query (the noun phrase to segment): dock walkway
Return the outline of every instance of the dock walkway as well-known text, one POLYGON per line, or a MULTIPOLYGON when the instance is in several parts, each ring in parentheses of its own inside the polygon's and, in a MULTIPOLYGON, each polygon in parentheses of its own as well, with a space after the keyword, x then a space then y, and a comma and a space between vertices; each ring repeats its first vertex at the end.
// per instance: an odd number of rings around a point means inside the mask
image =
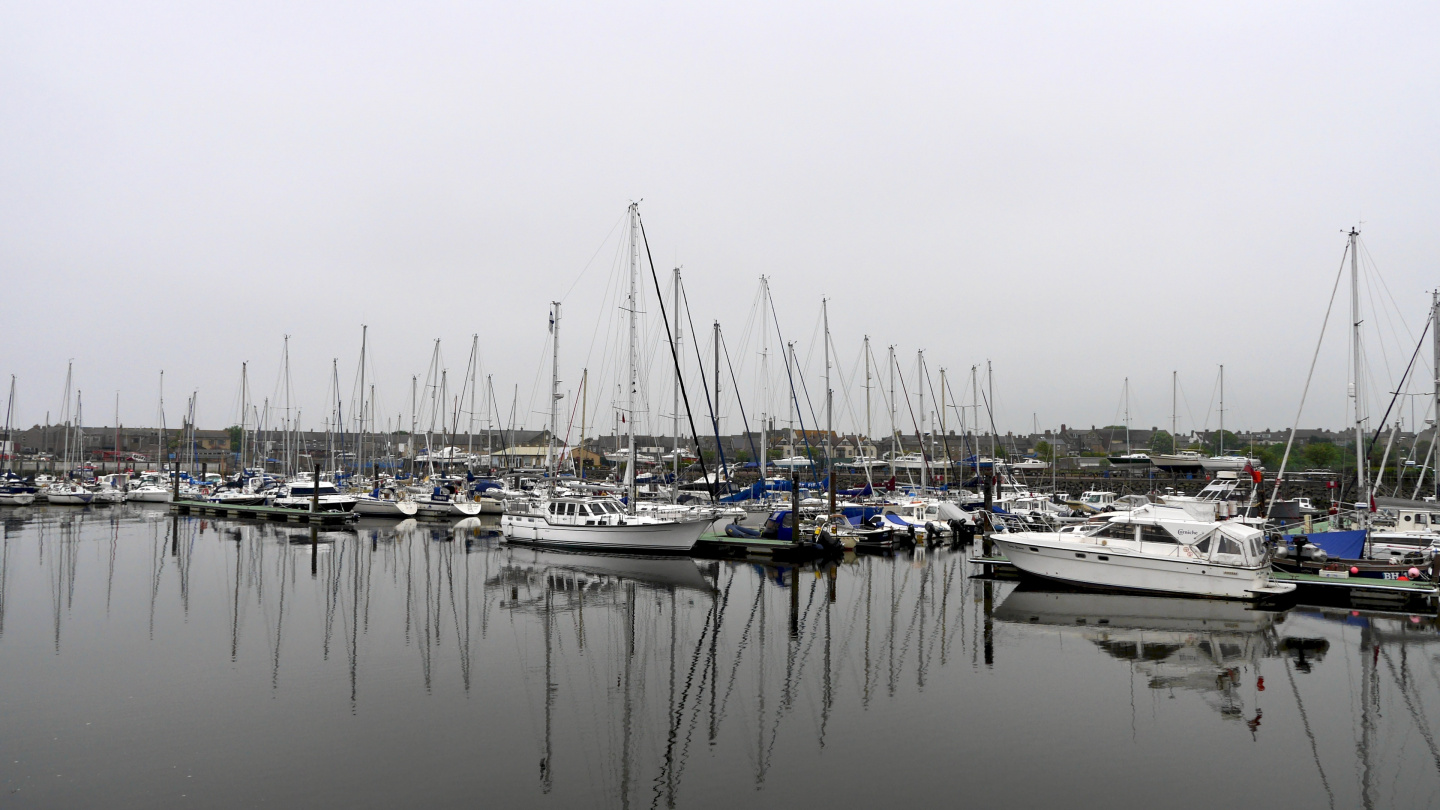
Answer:
POLYGON ((199 501, 182 500, 170 503, 170 510, 177 514, 191 514, 218 517, 239 518, 324 525, 342 525, 358 518, 354 513, 337 511, 325 511, 313 512, 270 506, 225 505, 199 501))

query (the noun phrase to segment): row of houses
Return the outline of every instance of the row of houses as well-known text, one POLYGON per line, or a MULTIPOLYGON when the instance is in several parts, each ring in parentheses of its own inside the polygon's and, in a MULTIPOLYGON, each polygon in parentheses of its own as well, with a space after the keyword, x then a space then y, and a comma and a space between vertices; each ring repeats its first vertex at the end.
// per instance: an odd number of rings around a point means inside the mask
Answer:
MULTIPOLYGON (((1004 457, 1035 455, 1046 443, 1057 456, 1105 455, 1150 449, 1169 435, 1158 428, 1126 430, 1116 426, 1077 428, 1062 425, 1059 431, 971 435, 927 433, 922 439, 913 433, 876 438, 836 432, 829 436, 837 459, 876 458, 925 450, 928 455, 962 458, 976 453, 1004 457)), ((182 458, 215 463, 233 463, 231 430, 167 430, 161 447, 161 431, 154 428, 87 428, 81 435, 84 458, 141 458, 152 461, 178 452, 182 458)), ((404 432, 366 437, 366 458, 423 456, 428 446, 450 446, 479 455, 486 454, 485 437, 417 436, 414 442, 404 432)), ((532 431, 498 431, 490 435, 490 451, 497 466, 533 466, 545 462, 549 431, 532 431)), ((347 459, 355 458, 355 437, 304 430, 291 436, 295 455, 319 460, 341 455, 347 459)), ((21 456, 48 454, 58 458, 66 450, 67 432, 64 425, 36 426, 15 432, 12 447, 21 456)), ((767 433, 769 458, 822 452, 827 438, 825 431, 796 431, 793 447, 788 430, 767 433)), ((727 460, 752 461, 761 452, 759 432, 721 436, 718 444, 727 460)), ((620 451, 629 440, 624 436, 588 437, 582 450, 586 464, 604 464, 604 454, 620 451)), ((1290 432, 1266 430, 1233 433, 1237 447, 1285 442, 1290 432)), ((1297 443, 1330 442, 1342 445, 1350 441, 1351 432, 1322 429, 1296 430, 1297 443)), ((636 444, 654 456, 670 450, 674 440, 666 436, 636 436, 636 444)), ((1218 435, 1215 431, 1182 434, 1174 446, 1212 447, 1218 435)), ((272 457, 285 453, 285 437, 271 433, 261 444, 261 451, 272 457)), ((701 436, 699 449, 709 455, 718 454, 716 436, 701 436)), ((1406 447, 1418 439, 1414 432, 1401 432, 1396 441, 1406 447)), ((1430 430, 1418 437, 1428 442, 1430 430)), ((67 441, 76 441, 73 431, 67 441)))

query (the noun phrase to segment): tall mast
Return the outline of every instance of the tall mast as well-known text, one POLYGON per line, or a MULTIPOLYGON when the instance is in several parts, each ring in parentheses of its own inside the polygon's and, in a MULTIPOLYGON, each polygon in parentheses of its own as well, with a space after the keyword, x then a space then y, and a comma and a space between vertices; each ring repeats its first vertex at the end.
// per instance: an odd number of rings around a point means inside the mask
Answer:
MULTIPOLYGON (((989 402, 988 409, 991 415, 990 421, 993 429, 993 412, 995 408, 995 400, 993 390, 993 366, 991 361, 987 359, 987 386, 989 402)), ((992 465, 992 475, 994 471, 994 464, 996 455, 995 450, 995 445, 996 439, 995 430, 991 430, 990 442, 992 465)))
POLYGON ((66 469, 66 475, 68 479, 70 472, 70 440, 72 427, 71 418, 70 394, 72 382, 73 360, 67 362, 67 370, 63 398, 63 408, 62 419, 65 430, 63 448, 63 463, 66 469))
POLYGON ((930 482, 928 462, 929 455, 926 451, 925 438, 925 421, 924 380, 924 362, 923 349, 917 351, 917 373, 916 378, 919 401, 919 436, 922 470, 921 493, 926 492, 930 482))
POLYGON ((1131 453, 1130 424, 1129 399, 1128 388, 1128 376, 1124 378, 1125 421, 1126 449, 1127 455, 1131 453))
POLYGON ((289 335, 284 335, 283 362, 285 407, 285 417, 284 421, 285 439, 284 445, 285 453, 284 472, 287 476, 293 474, 295 467, 296 460, 293 455, 294 449, 292 441, 290 367, 289 369, 288 342, 289 335))
POLYGON ((242 485, 245 478, 245 464, 246 454, 248 410, 248 361, 242 361, 241 419, 241 438, 239 458, 239 463, 242 485))
POLYGON ((795 351, 794 341, 789 341, 787 345, 788 362, 787 373, 790 377, 790 395, 787 399, 789 404, 789 455, 793 461, 797 456, 797 449, 795 427, 795 419, 798 406, 793 377, 798 369, 795 351))
POLYGON ((827 478, 833 475, 833 451, 831 435, 833 430, 833 421, 832 410, 833 392, 831 384, 831 371, 830 340, 828 322, 828 298, 822 297, 822 309, 825 374, 826 397, 825 402, 827 420, 826 424, 825 447, 826 472, 827 478))
POLYGON ((552 336, 552 386, 550 408, 550 432, 546 453, 546 469, 552 477, 558 475, 558 462, 555 451, 558 426, 558 402, 560 398, 558 372, 558 343, 561 313, 560 302, 553 301, 550 322, 550 329, 552 336))
POLYGON ((362 347, 360 359, 360 406, 357 414, 358 420, 356 455, 356 471, 357 476, 363 475, 364 453, 364 441, 366 410, 366 396, 367 392, 365 378, 368 342, 368 326, 362 323, 362 347))
POLYGON ((895 375, 895 348, 893 344, 888 347, 889 359, 888 363, 889 375, 889 405, 890 435, 892 447, 890 469, 892 478, 895 474, 895 458, 903 451, 903 445, 899 442, 896 428, 895 375))
POLYGON ((475 390, 478 385, 478 333, 472 333, 471 372, 469 376, 470 390, 469 417, 467 421, 467 469, 473 470, 474 444, 475 400, 475 390))
MULTIPOLYGON (((1366 504, 1368 509, 1369 496, 1363 439, 1364 406, 1363 379, 1361 372, 1362 351, 1361 342, 1361 323, 1358 293, 1358 230, 1352 228, 1350 233, 1351 275, 1352 288, 1351 303, 1353 328, 1352 339, 1352 358, 1353 380, 1350 393, 1354 401, 1355 435, 1355 446, 1357 469, 1357 504, 1366 504)), ((1364 511, 1359 512, 1361 526, 1365 524, 1364 511)))
POLYGON ((165 425, 163 391, 164 372, 162 368, 159 373, 159 393, 157 411, 158 409, 157 448, 157 460, 163 469, 165 460, 165 438, 164 434, 165 430, 165 425))
POLYGON ((487 400, 486 405, 487 409, 486 430, 486 451, 487 467, 494 468, 493 455, 493 409, 495 404, 493 386, 493 379, 491 375, 487 375, 487 400))
MULTIPOLYGON (((770 322, 768 310, 769 304, 768 279, 762 275, 761 280, 762 293, 761 308, 761 380, 762 384, 761 403, 761 434, 760 451, 761 457, 758 461, 761 480, 765 480, 768 470, 768 426, 769 412, 768 327, 770 322)), ((1437 379, 1440 379, 1440 351, 1437 351, 1437 379)), ((1437 400, 1440 400, 1440 393, 1437 393, 1437 400)), ((1439 416, 1436 423, 1440 423, 1439 416)))
POLYGON ((1224 456, 1224 414, 1225 410, 1224 403, 1224 367, 1222 363, 1219 368, 1219 442, 1218 446, 1220 455, 1224 456))
POLYGON ((1177 396, 1178 386, 1178 371, 1172 371, 1172 428, 1171 432, 1172 448, 1172 453, 1179 452, 1178 441, 1177 396))
POLYGON ((584 480, 584 455, 586 432, 586 411, 588 407, 588 368, 582 370, 582 402, 580 416, 580 433, 578 446, 579 450, 576 455, 577 467, 577 475, 579 479, 584 480))
POLYGON ((723 456, 720 445, 720 390, 721 376, 720 353, 721 339, 719 323, 717 319, 713 324, 714 366, 714 415, 713 422, 716 439, 716 458, 717 462, 715 487, 714 492, 720 491, 723 468, 719 461, 723 456))
POLYGON ((972 399, 972 429, 973 445, 972 450, 975 461, 973 468, 976 478, 978 491, 979 485, 979 461, 980 451, 978 441, 978 433, 980 422, 978 412, 978 365, 972 365, 972 379, 971 383, 972 399))
POLYGON ((949 455, 946 427, 946 371, 943 366, 940 371, 941 384, 939 394, 940 399, 939 408, 939 428, 945 450, 945 456, 943 472, 943 484, 948 491, 948 473, 951 462, 949 455))
POLYGON ((865 334, 863 351, 865 366, 866 418, 865 435, 866 441, 870 441, 872 433, 871 418, 871 376, 870 357, 869 336, 865 334))
POLYGON ((113 450, 113 459, 115 463, 115 473, 120 472, 120 428, 119 405, 119 393, 117 390, 115 398, 115 420, 113 450))
MULTIPOLYGON (((679 450, 680 432, 679 414, 680 400, 680 375, 678 365, 675 370, 674 383, 672 387, 672 500, 678 500, 680 460, 679 450)), ((673 331, 676 358, 683 357, 682 345, 683 341, 682 321, 680 317, 681 283, 681 270, 677 266, 673 271, 673 295, 674 318, 673 331)))
POLYGON ((6 469, 7 473, 11 471, 15 452, 13 444, 13 407, 15 395, 16 376, 12 374, 7 406, 5 425, 6 438, 5 455, 6 469))
POLYGON ((630 514, 635 514, 637 497, 636 480, 636 455, 634 429, 635 421, 635 401, 637 382, 637 312, 638 306, 637 291, 638 253, 638 204, 632 203, 630 207, 630 267, 629 288, 627 301, 628 317, 627 389, 627 443, 628 463, 626 476, 627 510, 630 514))
MULTIPOLYGON (((1440 432, 1440 290, 1432 292, 1432 322, 1434 373, 1435 420, 1436 430, 1440 432)), ((1440 496, 1440 476, 1432 476, 1432 495, 1440 496)))

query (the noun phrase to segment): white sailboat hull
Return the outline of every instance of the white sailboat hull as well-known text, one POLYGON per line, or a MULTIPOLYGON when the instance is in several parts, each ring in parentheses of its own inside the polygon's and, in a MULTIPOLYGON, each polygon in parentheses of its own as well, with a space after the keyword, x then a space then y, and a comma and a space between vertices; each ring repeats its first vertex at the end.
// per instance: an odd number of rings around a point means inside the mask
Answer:
POLYGON ((145 487, 130 490, 127 494, 127 500, 131 502, 152 503, 170 503, 172 499, 172 491, 167 489, 145 487))
POLYGON ((7 506, 24 506, 32 504, 36 498, 35 494, 31 493, 0 493, 0 505, 7 506))
POLYGON ((1084 586, 1231 599, 1254 599, 1262 595, 1273 595, 1285 591, 1271 582, 1269 565, 1250 568, 1210 563, 1197 559, 1155 557, 1132 553, 1120 547, 1107 547, 1059 539, 1054 533, 999 533, 992 537, 1008 560, 1023 572, 1037 576, 1084 586))
POLYGON ((403 518, 414 516, 418 511, 418 506, 414 502, 406 500, 390 500, 370 497, 362 495, 358 497, 353 511, 357 514, 365 516, 403 518))
POLYGON ((710 523, 709 519, 681 522, 629 522, 619 525, 560 525, 552 523, 543 515, 525 514, 506 514, 501 519, 501 526, 507 541, 519 543, 531 543, 577 549, 640 551, 657 554, 681 554, 689 552, 710 523))
POLYGON ((52 492, 48 494, 48 503, 56 505, 75 505, 82 506, 90 504, 93 499, 94 494, 89 492, 74 492, 60 493, 52 492))
POLYGON ((481 504, 475 502, 438 500, 431 500, 421 497, 414 500, 418 510, 417 515, 421 517, 439 518, 470 517, 480 514, 482 510, 481 504))

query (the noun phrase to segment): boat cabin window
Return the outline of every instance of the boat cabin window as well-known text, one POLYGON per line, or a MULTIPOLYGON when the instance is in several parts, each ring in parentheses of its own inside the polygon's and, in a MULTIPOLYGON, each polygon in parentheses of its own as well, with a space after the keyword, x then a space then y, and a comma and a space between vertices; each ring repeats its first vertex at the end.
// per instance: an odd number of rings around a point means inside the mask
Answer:
POLYGON ((1135 539, 1135 525, 1130 523, 1120 522, 1106 523, 1096 532, 1091 536, 1103 538, 1131 540, 1135 539))
POLYGON ((1222 534, 1218 536, 1218 546, 1216 550, 1217 554, 1227 554, 1240 556, 1244 553, 1239 542, 1232 538, 1222 534))
POLYGON ((1194 548, 1199 555, 1203 557, 1209 554, 1211 543, 1211 536, 1207 536, 1197 543, 1194 544, 1194 548))
POLYGON ((548 511, 552 514, 557 514, 560 505, 554 502, 548 503, 548 511))
POLYGON ((1177 543, 1176 538, 1163 528, 1157 525, 1150 525, 1140 524, 1140 540, 1145 543, 1177 543))

